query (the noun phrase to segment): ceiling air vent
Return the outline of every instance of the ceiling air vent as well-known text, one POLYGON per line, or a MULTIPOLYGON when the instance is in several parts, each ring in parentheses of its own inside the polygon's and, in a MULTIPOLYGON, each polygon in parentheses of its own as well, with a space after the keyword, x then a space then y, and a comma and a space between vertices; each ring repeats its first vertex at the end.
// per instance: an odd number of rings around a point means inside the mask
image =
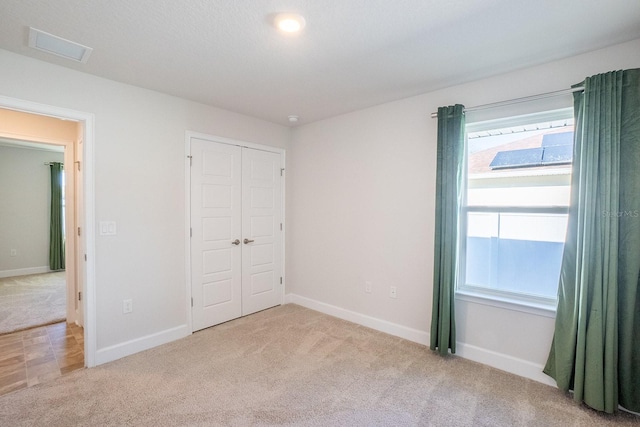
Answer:
POLYGON ((68 59, 83 63, 86 63, 93 49, 82 45, 53 35, 31 27, 29 27, 29 46, 36 49, 52 54, 68 59))

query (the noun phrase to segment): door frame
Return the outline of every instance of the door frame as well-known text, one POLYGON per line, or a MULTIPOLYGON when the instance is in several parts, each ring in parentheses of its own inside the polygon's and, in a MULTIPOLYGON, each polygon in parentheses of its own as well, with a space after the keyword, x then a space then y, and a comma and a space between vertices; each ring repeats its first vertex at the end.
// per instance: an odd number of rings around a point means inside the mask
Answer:
MULTIPOLYGON (((84 229, 81 237, 86 257, 84 270, 78 265, 74 266, 77 271, 84 275, 82 290, 82 305, 84 316, 84 341, 85 367, 92 367, 96 365, 95 357, 97 344, 96 329, 96 302, 95 279, 95 210, 94 175, 94 132, 95 114, 73 110, 0 95, 0 107, 6 109, 78 122, 82 130, 83 148, 82 152, 83 203, 82 207, 83 213, 81 220, 84 229)), ((68 150, 64 150, 66 156, 68 150)))
POLYGON ((187 315, 188 330, 193 332, 192 311, 191 301, 192 297, 191 276, 191 239, 190 232, 191 226, 190 222, 191 216, 191 173, 190 166, 191 140, 195 138, 211 142, 237 146, 279 154, 281 158, 281 166, 283 171, 281 182, 281 208, 283 229, 281 235, 282 243, 281 248, 282 272, 283 284, 282 282, 281 306, 285 301, 286 273, 285 265, 286 261, 285 255, 286 229, 286 212, 285 208, 286 204, 285 196, 286 182, 286 150, 282 148, 259 144, 223 137, 206 134, 192 131, 185 131, 185 228, 184 232, 185 238, 185 273, 186 281, 185 304, 187 315))

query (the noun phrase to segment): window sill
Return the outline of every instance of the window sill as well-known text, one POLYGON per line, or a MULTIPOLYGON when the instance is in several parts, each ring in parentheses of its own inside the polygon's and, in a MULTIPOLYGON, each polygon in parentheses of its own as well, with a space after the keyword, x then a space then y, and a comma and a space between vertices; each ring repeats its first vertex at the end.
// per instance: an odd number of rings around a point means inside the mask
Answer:
POLYGON ((458 300, 495 307, 513 311, 523 312, 543 317, 556 318, 556 306, 548 304, 531 302, 513 299, 507 297, 483 294, 483 293, 466 290, 456 290, 455 298, 458 300))

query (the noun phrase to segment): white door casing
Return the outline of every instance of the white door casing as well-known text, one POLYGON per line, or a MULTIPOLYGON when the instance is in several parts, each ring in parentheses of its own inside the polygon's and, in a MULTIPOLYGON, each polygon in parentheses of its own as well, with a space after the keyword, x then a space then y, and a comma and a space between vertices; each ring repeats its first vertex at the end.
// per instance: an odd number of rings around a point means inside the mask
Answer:
POLYGON ((187 152, 190 157, 189 190, 190 251, 188 255, 188 265, 190 280, 192 331, 195 331, 281 304, 283 299, 282 273, 283 265, 282 199, 281 154, 213 140, 206 136, 187 136, 187 152))
POLYGON ((76 213, 75 215, 76 225, 81 232, 75 233, 76 247, 76 266, 75 273, 76 277, 75 284, 74 295, 76 314, 76 323, 80 326, 84 326, 84 304, 82 304, 81 296, 84 288, 84 278, 86 275, 85 268, 84 255, 86 252, 84 246, 84 240, 82 236, 82 230, 86 231, 84 226, 82 213, 84 202, 82 199, 83 193, 82 183, 83 181, 82 173, 83 153, 82 154, 83 142, 82 136, 80 133, 74 146, 75 148, 75 207, 76 213))
POLYGON ((80 124, 79 133, 82 137, 84 145, 82 156, 83 171, 81 216, 85 228, 82 234, 82 246, 85 251, 82 258, 85 267, 77 271, 82 274, 83 297, 81 302, 83 317, 85 366, 92 367, 96 365, 97 335, 95 277, 95 206, 94 183, 94 127, 95 118, 94 114, 55 106, 47 105, 0 95, 0 107, 35 114, 76 121, 80 124))

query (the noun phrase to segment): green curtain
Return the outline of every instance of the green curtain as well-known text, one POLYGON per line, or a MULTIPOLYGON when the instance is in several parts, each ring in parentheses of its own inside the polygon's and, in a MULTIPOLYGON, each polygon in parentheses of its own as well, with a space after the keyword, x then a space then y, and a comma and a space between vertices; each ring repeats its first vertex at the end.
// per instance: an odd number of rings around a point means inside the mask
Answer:
POLYGON ((601 411, 613 413, 619 406, 640 413, 640 295, 638 291, 640 274, 640 68, 597 75, 586 79, 583 92, 575 93, 574 100, 576 123, 569 222, 560 276, 555 332, 549 356, 544 372, 555 379, 560 390, 574 390, 574 399, 601 411))
POLYGON ((456 349, 456 340, 454 298, 458 265, 459 217, 462 198, 463 179, 466 174, 465 149, 465 124, 464 107, 459 105, 438 108, 436 199, 433 295, 430 337, 430 348, 445 356, 450 349, 453 354, 456 349))
POLYGON ((63 163, 54 162, 50 164, 51 182, 50 237, 49 260, 49 266, 51 270, 65 270, 65 244, 62 206, 63 200, 63 191, 62 187, 63 181, 63 163))

